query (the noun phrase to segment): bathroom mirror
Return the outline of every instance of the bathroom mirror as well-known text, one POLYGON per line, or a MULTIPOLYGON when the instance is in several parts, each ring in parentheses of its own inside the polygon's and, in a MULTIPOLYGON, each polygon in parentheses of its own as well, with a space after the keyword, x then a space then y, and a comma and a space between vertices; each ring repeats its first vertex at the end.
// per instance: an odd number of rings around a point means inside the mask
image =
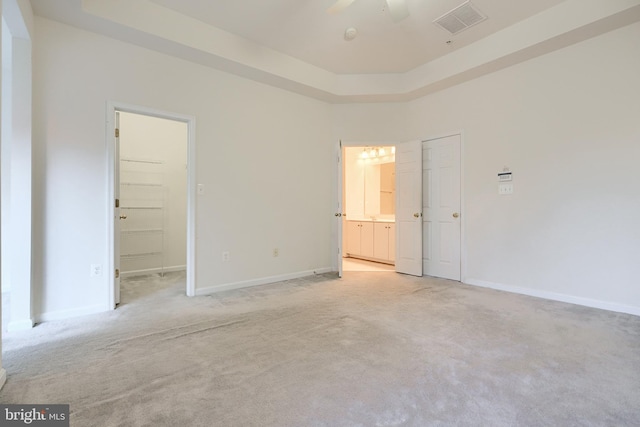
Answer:
POLYGON ((383 216, 395 215, 395 162, 387 162, 389 163, 367 164, 364 169, 364 179, 365 195, 364 199, 365 209, 365 215, 374 217, 383 216))

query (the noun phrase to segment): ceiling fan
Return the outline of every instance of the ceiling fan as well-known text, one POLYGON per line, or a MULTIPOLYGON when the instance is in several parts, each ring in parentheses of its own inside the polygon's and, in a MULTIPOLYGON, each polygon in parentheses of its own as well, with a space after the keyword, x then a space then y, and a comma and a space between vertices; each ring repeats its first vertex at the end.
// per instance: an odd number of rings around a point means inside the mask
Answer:
MULTIPOLYGON (((394 22, 399 22, 409 16, 409 11, 405 0, 386 0, 387 5, 392 18, 394 22)), ((340 12, 352 4, 356 0, 337 0, 337 2, 326 11, 331 14, 336 14, 340 12)))

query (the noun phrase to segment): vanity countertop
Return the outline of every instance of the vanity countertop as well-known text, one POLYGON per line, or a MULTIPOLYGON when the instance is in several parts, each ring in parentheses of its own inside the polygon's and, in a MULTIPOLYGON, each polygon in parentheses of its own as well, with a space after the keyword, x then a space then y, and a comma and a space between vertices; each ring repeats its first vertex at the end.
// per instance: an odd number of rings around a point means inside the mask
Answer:
POLYGON ((395 219, 379 218, 370 218, 372 217, 366 218, 359 218, 355 217, 357 218, 347 218, 347 220, 351 221, 368 222, 372 222, 391 223, 395 223, 395 219))

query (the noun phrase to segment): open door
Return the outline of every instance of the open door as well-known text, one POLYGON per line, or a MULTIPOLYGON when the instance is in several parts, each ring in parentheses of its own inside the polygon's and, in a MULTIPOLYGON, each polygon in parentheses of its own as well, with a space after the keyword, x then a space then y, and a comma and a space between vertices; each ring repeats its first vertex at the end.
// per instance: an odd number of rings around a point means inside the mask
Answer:
POLYGON ((418 276, 422 276, 423 261, 422 256, 422 141, 412 141, 397 145, 395 154, 396 170, 396 272, 418 276))
POLYGON ((461 136, 457 134, 432 140, 425 141, 423 145, 423 173, 425 177, 423 184, 423 274, 460 281, 461 277, 461 179, 460 175, 461 165, 461 136))
POLYGON ((115 146, 114 167, 114 193, 115 197, 114 222, 114 264, 115 270, 114 281, 114 305, 120 304, 120 238, 121 234, 120 221, 124 217, 121 215, 120 202, 120 140, 119 136, 120 122, 119 112, 115 111, 115 137, 114 142, 115 146))
POLYGON ((337 263, 338 275, 341 279, 343 275, 343 229, 344 217, 343 219, 344 193, 343 189, 344 187, 344 181, 343 148, 340 140, 337 149, 337 197, 338 203, 336 208, 335 215, 337 223, 337 240, 338 244, 337 257, 337 263))

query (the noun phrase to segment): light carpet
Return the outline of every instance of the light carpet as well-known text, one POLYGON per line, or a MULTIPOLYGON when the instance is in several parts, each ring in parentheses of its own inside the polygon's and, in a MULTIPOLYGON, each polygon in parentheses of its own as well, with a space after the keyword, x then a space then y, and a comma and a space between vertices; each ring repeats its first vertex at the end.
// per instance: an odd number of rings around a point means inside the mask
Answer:
POLYGON ((130 279, 124 283, 122 306, 112 312, 38 325, 34 330, 5 334, 3 360, 9 379, 0 394, 2 403, 70 403, 72 426, 636 426, 640 424, 640 317, 632 316, 464 285, 456 282, 379 272, 369 273, 352 272, 341 279, 328 274, 203 297, 184 297, 184 274, 173 274, 151 280, 130 279))

